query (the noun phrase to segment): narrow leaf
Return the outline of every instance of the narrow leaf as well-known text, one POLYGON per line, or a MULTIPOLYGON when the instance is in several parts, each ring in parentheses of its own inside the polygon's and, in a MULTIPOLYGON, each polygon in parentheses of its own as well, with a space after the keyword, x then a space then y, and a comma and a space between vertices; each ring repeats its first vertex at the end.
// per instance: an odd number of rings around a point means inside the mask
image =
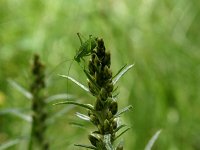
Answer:
POLYGON ((75 122, 69 122, 69 124, 82 129, 87 130, 87 128, 82 124, 75 122))
POLYGON ((76 146, 86 148, 97 150, 97 148, 93 146, 86 145, 78 144, 73 144, 76 146))
POLYGON ((90 121, 90 117, 87 116, 78 112, 76 112, 76 116, 80 118, 81 119, 88 121, 90 121))
POLYGON ((151 150, 152 147, 159 136, 159 135, 161 132, 161 130, 158 130, 149 141, 145 148, 145 150, 151 150))
POLYGON ((30 100, 33 98, 32 94, 27 90, 20 85, 16 82, 14 80, 8 79, 9 84, 11 84, 11 86, 12 86, 27 98, 30 100))
POLYGON ((124 123, 123 125, 121 125, 115 129, 115 133, 116 132, 123 128, 123 127, 127 127, 126 126, 124 123))
POLYGON ((66 104, 71 104, 83 107, 84 108, 86 108, 90 110, 94 111, 94 109, 92 105, 90 104, 84 104, 72 101, 62 101, 64 102, 59 102, 52 105, 66 104))
POLYGON ((63 93, 65 94, 59 94, 51 96, 46 99, 45 100, 46 103, 48 103, 56 101, 62 99, 72 99, 76 98, 72 95, 68 94, 63 93))
POLYGON ((116 136, 114 140, 118 139, 118 138, 128 131, 130 128, 128 128, 125 130, 117 136, 116 136))
POLYGON ((21 141, 18 139, 14 139, 16 140, 11 140, 7 142, 1 144, 0 146, 0 150, 5 150, 19 143, 21 141))
POLYGON ((76 84, 80 87, 87 92, 90 92, 88 88, 73 78, 69 76, 63 75, 58 75, 64 78, 66 78, 70 80, 76 84))
POLYGON ((31 116, 24 114, 18 109, 14 109, 13 108, 9 109, 5 109, 0 111, 0 115, 7 114, 11 114, 20 118, 28 122, 31 122, 32 120, 31 116))
POLYGON ((122 71, 120 68, 120 71, 117 76, 113 79, 113 85, 115 85, 118 80, 129 70, 135 65, 133 64, 128 66, 127 67, 122 69, 122 71))
POLYGON ((127 65, 126 63, 116 74, 112 77, 114 79, 118 74, 119 76, 119 74, 127 65))
POLYGON ((134 107, 131 105, 128 106, 117 112, 118 113, 114 116, 117 117, 118 117, 122 114, 128 111, 134 107))

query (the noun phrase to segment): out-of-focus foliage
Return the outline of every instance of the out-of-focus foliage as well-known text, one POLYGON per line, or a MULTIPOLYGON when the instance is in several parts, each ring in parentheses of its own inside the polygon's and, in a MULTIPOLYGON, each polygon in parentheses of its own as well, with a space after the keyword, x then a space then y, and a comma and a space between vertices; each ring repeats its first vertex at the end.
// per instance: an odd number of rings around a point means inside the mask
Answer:
MULTIPOLYGON (((133 111, 128 113, 121 119, 132 127, 124 137, 125 149, 129 150, 134 149, 138 150, 144 149, 149 140, 158 129, 162 129, 162 132, 152 149, 183 150, 196 150, 200 149, 200 120, 199 116, 200 112, 200 85, 200 34, 199 30, 200 22, 200 2, 196 0, 112 0, 105 1, 83 0, 48 0, 44 1, 34 0, 0 0, 0 109, 19 108, 26 113, 30 106, 30 100, 28 100, 14 88, 8 84, 7 79, 12 79, 28 90, 31 82, 30 73, 30 64, 33 53, 39 53, 47 69, 47 95, 52 95, 62 93, 66 93, 67 85, 66 80, 56 75, 59 74, 67 74, 70 61, 63 63, 54 69, 59 63, 67 59, 72 59, 80 43, 75 33, 80 32, 87 39, 90 34, 104 38, 105 44, 112 54, 112 68, 116 71, 126 63, 135 64, 134 69, 126 74, 118 84, 120 93, 118 97, 119 105, 122 108, 128 104, 132 104, 134 107, 133 111)), ((51 145, 51 149, 72 149, 74 143, 87 143, 86 137, 89 132, 90 125, 83 122, 80 123, 86 125, 88 130, 79 129, 68 124, 79 119, 74 118, 76 110, 71 110, 63 115, 55 122, 49 125, 48 132, 51 145)), ((8 114, 0 116, 0 143, 5 143, 11 140, 20 138, 24 140, 18 144, 14 145, 11 149, 25 149, 28 142, 28 135, 30 131, 30 125, 26 122, 14 116, 8 114)), ((73 84, 69 81, 69 92, 87 103, 92 103, 93 98, 85 94, 83 90, 77 90, 77 86, 73 84)), ((73 63, 69 74, 82 83, 86 82, 85 77, 77 63, 73 63)), ((54 107, 49 105, 50 114, 52 115, 67 106, 54 107)))

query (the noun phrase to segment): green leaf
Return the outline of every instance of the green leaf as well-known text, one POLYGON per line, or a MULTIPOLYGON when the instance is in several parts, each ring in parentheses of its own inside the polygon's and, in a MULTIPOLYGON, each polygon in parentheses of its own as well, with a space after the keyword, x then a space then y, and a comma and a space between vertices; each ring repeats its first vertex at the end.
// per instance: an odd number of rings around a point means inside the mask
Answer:
POLYGON ((115 137, 114 141, 117 139, 129 130, 131 128, 128 128, 125 130, 117 136, 115 137))
POLYGON ((72 95, 63 93, 64 94, 59 94, 51 96, 45 99, 45 102, 48 103, 56 101, 62 99, 74 99, 76 98, 72 95))
POLYGON ((128 111, 134 107, 131 105, 128 106, 117 112, 118 113, 114 116, 117 117, 118 117, 122 114, 128 111))
POLYGON ((155 142, 158 138, 161 132, 161 130, 158 130, 149 141, 145 148, 145 150, 151 150, 151 149, 155 142))
POLYGON ((120 125, 120 126, 116 128, 114 132, 116 132, 123 128, 124 127, 128 126, 124 124, 122 125, 120 125))
POLYGON ((21 141, 18 139, 14 139, 16 140, 11 140, 7 142, 1 144, 0 146, 0 150, 5 150, 19 143, 21 141))
POLYGON ((133 64, 131 65, 130 65, 125 68, 126 65, 120 69, 116 76, 113 78, 113 85, 115 85, 118 80, 129 70, 135 65, 133 64))
POLYGON ((30 100, 32 100, 33 97, 31 93, 20 85, 16 82, 14 80, 8 79, 9 84, 11 84, 11 86, 12 86, 27 98, 30 100))
POLYGON ((81 107, 86 108, 92 111, 94 111, 94 109, 92 105, 90 104, 84 104, 72 101, 62 101, 64 102, 59 102, 52 105, 66 104, 71 104, 76 105, 81 107))
POLYGON ((76 84, 80 87, 87 92, 90 92, 88 88, 73 78, 69 76, 63 75, 58 75, 64 78, 66 78, 70 80, 76 84))
POLYGON ((82 129, 87 130, 87 128, 82 124, 75 122, 69 122, 69 124, 82 129))
POLYGON ((9 114, 11 114, 20 118, 28 122, 32 122, 32 117, 29 115, 27 115, 21 112, 21 110, 16 108, 14 109, 15 108, 11 108, 9 109, 5 109, 0 111, 0 115, 9 114))
POLYGON ((76 111, 76 116, 80 118, 81 119, 88 121, 90 121, 90 117, 87 116, 81 113, 77 112, 76 111))
POLYGON ((126 64, 111 78, 114 79, 118 74, 119 76, 119 73, 128 65, 126 64))
POLYGON ((86 145, 78 144, 73 144, 76 146, 86 148, 97 150, 97 148, 93 146, 86 145))

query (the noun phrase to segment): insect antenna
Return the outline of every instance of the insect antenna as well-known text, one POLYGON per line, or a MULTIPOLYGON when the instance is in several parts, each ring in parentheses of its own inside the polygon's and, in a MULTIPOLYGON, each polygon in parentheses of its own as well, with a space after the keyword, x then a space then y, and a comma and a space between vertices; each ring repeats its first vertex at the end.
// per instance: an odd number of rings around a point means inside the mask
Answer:
POLYGON ((73 61, 75 59, 66 59, 64 60, 59 63, 51 70, 47 73, 46 79, 48 80, 59 67, 59 66, 68 61, 73 61))
MULTIPOLYGON (((75 60, 76 59, 72 59, 71 64, 70 62, 69 68, 67 73, 67 77, 69 77, 70 70, 72 65, 75 60)), ((67 94, 69 90, 69 82, 68 84, 69 80, 68 78, 67 81, 67 94)), ((68 100, 68 97, 67 98, 68 100)))

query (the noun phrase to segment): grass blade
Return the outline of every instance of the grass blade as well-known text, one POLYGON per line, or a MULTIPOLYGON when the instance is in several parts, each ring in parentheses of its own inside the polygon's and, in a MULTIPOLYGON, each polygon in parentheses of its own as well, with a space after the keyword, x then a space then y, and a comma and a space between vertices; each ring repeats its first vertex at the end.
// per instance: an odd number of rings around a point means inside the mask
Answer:
POLYGON ((119 74, 127 65, 126 63, 116 74, 112 77, 114 79, 118 74, 119 76, 119 74))
POLYGON ((145 148, 145 150, 151 150, 151 149, 155 142, 158 138, 160 133, 161 133, 161 130, 158 130, 149 141, 145 148))
POLYGON ((9 84, 12 84, 10 85, 16 89, 27 98, 30 100, 33 98, 32 94, 27 90, 20 85, 16 82, 14 80, 8 79, 9 84))
POLYGON ((131 128, 128 128, 125 130, 117 136, 115 137, 114 141, 117 139, 129 130, 131 128))
POLYGON ((65 94, 59 94, 53 95, 45 99, 45 102, 48 103, 56 101, 62 99, 72 99, 76 98, 72 95, 68 94, 63 93, 65 94))
POLYGON ((64 78, 66 78, 70 80, 76 84, 80 87, 87 92, 90 92, 88 88, 73 78, 65 75, 58 75, 64 78))
POLYGON ((116 132, 123 128, 123 127, 127 127, 126 126, 124 123, 123 125, 121 125, 115 129, 115 133, 116 132))
POLYGON ((28 122, 31 122, 32 120, 31 116, 24 114, 18 109, 14 109, 13 108, 9 109, 5 109, 0 111, 0 115, 9 114, 11 114, 20 118, 28 122))
POLYGON ((80 118, 81 119, 88 121, 90 121, 90 117, 87 116, 81 113, 77 112, 76 111, 76 116, 80 118))
POLYGON ((97 150, 96 147, 87 145, 77 144, 73 144, 76 146, 85 148, 97 150))
POLYGON ((92 105, 88 104, 84 104, 72 101, 62 101, 64 102, 59 102, 52 105, 66 104, 71 104, 76 105, 81 107, 86 108, 92 111, 94 111, 94 109, 92 105))
POLYGON ((131 105, 128 106, 117 112, 118 113, 114 116, 117 117, 118 117, 122 114, 128 111, 134 107, 131 105))
POLYGON ((14 139, 16 140, 11 140, 7 142, 1 144, 0 146, 0 150, 5 150, 19 143, 21 141, 18 139, 14 139))
POLYGON ((113 85, 115 85, 118 80, 129 70, 135 65, 133 64, 131 65, 130 65, 125 68, 124 68, 126 65, 123 67, 121 67, 123 68, 119 70, 119 74, 118 72, 117 74, 113 80, 113 85))

